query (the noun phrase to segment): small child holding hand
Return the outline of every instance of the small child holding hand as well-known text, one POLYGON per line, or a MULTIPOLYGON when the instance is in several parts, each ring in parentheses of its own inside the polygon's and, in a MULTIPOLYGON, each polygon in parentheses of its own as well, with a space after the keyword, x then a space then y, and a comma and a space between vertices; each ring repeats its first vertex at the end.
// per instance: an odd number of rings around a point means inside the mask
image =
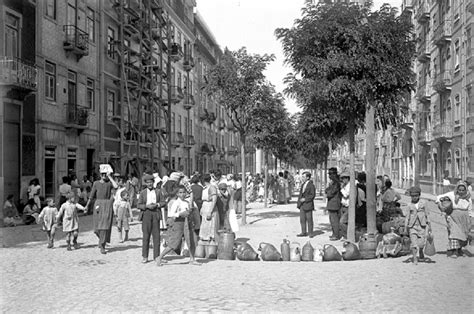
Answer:
POLYGON ((54 244, 54 238, 57 225, 57 219, 58 211, 52 198, 47 198, 46 200, 47 206, 43 208, 41 212, 38 217, 38 221, 42 221, 42 229, 46 232, 47 236, 48 242, 47 248, 53 248, 54 244))
POLYGON ((122 243, 128 240, 128 235, 130 227, 128 222, 133 220, 133 215, 129 199, 129 193, 124 189, 120 194, 120 200, 114 202, 114 214, 116 218, 117 222, 117 229, 119 233, 120 242, 122 243), (125 236, 121 235, 123 230, 125 232, 125 236))
POLYGON ((71 236, 73 236, 73 243, 74 249, 79 249, 79 244, 77 243, 78 233, 79 226, 78 209, 85 210, 85 207, 77 203, 77 200, 75 194, 71 192, 68 195, 68 199, 61 207, 57 216, 57 220, 62 218, 63 232, 67 232, 67 250, 70 251, 72 250, 71 245, 71 236))

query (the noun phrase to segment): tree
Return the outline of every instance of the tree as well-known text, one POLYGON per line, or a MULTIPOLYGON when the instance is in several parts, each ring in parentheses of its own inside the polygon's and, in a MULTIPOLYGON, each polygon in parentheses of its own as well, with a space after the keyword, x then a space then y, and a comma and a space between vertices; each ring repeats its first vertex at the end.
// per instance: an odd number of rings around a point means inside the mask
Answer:
MULTIPOLYGON (((343 3, 306 4, 302 11, 303 17, 297 20, 291 29, 276 29, 276 35, 282 43, 287 62, 292 66, 296 74, 292 74, 287 77, 288 86, 287 91, 295 97, 303 108, 304 113, 313 117, 312 127, 325 138, 339 138, 347 134, 349 141, 351 168, 351 188, 348 239, 354 240, 355 211, 354 136, 358 128, 363 128, 366 112, 373 110, 382 125, 396 124, 408 111, 401 100, 404 93, 412 90, 414 78, 411 68, 414 54, 414 42, 411 35, 412 27, 408 18, 404 15, 398 16, 395 8, 385 5, 378 11, 370 12, 371 4, 370 0, 365 6, 343 3)), ((375 190, 369 191, 367 212, 369 232, 375 232, 375 206, 369 206, 369 199, 375 199, 375 190)), ((368 188, 373 189, 368 179, 368 188)), ((375 140, 369 137, 368 141, 375 140)))
POLYGON ((269 63, 274 60, 274 56, 265 54, 261 55, 248 53, 245 47, 235 51, 231 51, 226 48, 222 57, 219 62, 214 68, 210 70, 209 79, 208 91, 215 94, 219 102, 223 104, 226 110, 226 113, 234 127, 239 134, 241 147, 242 171, 242 202, 243 206, 242 217, 242 224, 246 224, 246 204, 245 155, 245 147, 247 139, 257 118, 253 113, 263 101, 265 94, 265 77, 263 73, 269 63))

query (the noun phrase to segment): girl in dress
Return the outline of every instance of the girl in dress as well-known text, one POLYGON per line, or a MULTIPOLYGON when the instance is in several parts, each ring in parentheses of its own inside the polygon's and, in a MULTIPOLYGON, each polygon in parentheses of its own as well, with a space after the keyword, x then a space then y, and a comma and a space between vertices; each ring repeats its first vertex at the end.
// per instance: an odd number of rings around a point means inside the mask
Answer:
POLYGON ((117 222, 117 229, 119 234, 120 242, 122 243, 128 240, 128 235, 130 227, 129 226, 129 221, 133 220, 133 216, 128 194, 127 190, 122 190, 119 197, 119 200, 115 200, 114 205, 114 214, 116 218, 117 222), (123 236, 123 230, 125 234, 123 238, 123 236))
POLYGON ((34 199, 35 203, 39 210, 41 208, 41 204, 39 196, 41 187, 39 183, 39 179, 37 178, 35 178, 31 180, 28 188, 28 199, 34 199))
POLYGON ((71 245, 71 235, 73 238, 73 243, 74 249, 79 249, 79 244, 77 243, 79 224, 78 214, 77 209, 83 210, 86 208, 79 204, 78 203, 75 194, 71 192, 68 196, 68 200, 62 205, 59 212, 57 216, 57 220, 62 218, 63 232, 67 232, 67 250, 70 251, 72 250, 71 245))
POLYGON ((43 208, 37 219, 40 221, 42 220, 42 229, 46 232, 47 236, 48 242, 47 248, 53 248, 54 244, 54 239, 56 227, 57 227, 56 222, 57 222, 56 218, 58 214, 58 211, 52 198, 47 198, 46 200, 47 206, 43 208))
POLYGON ((216 207, 217 195, 217 190, 216 186, 211 184, 211 178, 210 174, 205 174, 203 177, 203 181, 204 187, 202 193, 201 221, 199 236, 201 240, 210 241, 216 239, 217 232, 218 218, 218 212, 216 207))

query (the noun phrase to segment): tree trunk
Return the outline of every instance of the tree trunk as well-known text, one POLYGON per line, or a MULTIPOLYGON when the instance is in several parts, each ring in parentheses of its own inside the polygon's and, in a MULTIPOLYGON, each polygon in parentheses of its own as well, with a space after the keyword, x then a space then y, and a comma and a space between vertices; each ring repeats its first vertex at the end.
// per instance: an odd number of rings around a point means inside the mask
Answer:
POLYGON ((357 199, 355 180, 355 147, 354 143, 355 139, 355 126, 352 121, 349 126, 349 138, 350 160, 350 193, 348 215, 348 220, 347 239, 351 242, 355 242, 355 207, 357 199))
POLYGON ((246 181, 245 160, 245 137, 241 135, 240 140, 241 138, 241 155, 242 175, 242 225, 246 225, 246 181))
POLYGON ((365 123, 366 125, 366 156, 365 160, 366 164, 366 197, 367 219, 367 229, 368 233, 375 233, 377 229, 376 228, 376 193, 375 180, 376 176, 375 169, 375 110, 373 106, 369 106, 366 111, 365 123))
POLYGON ((264 156, 264 208, 267 208, 268 204, 267 200, 268 196, 268 191, 267 187, 268 179, 268 153, 269 152, 265 151, 264 156))
POLYGON ((323 189, 323 201, 326 202, 326 195, 324 191, 328 184, 327 180, 328 162, 328 155, 325 156, 325 157, 323 173, 324 180, 323 189))

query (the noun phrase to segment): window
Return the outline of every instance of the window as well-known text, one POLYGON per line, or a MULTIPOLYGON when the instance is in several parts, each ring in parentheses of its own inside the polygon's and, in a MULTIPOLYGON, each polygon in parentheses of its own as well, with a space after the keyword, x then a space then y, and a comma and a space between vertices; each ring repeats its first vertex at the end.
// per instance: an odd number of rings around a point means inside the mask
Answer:
POLYGON ((445 168, 445 175, 450 176, 452 165, 452 159, 451 152, 450 149, 447 153, 446 163, 445 168))
POLYGON ((47 16, 53 19, 56 19, 56 0, 46 0, 45 3, 45 12, 46 16, 47 16))
POLYGON ((459 125, 460 124, 461 110, 460 96, 461 95, 457 94, 454 99, 455 100, 454 117, 454 121, 455 125, 459 125))
POLYGON ((176 122, 175 113, 172 113, 171 126, 172 129, 171 130, 172 133, 174 133, 176 129, 176 122))
POLYGON ((55 101, 56 99, 56 68, 55 64, 46 61, 45 66, 45 98, 49 100, 55 101))
POLYGON ((77 75, 76 73, 72 71, 68 71, 68 103, 73 104, 77 104, 77 75))
POLYGON ((115 92, 113 91, 108 90, 107 93, 107 118, 110 119, 115 115, 115 92))
POLYGON ((88 34, 89 40, 90 42, 94 42, 95 40, 95 11, 88 7, 87 10, 87 15, 86 30, 88 34))
POLYGON ((108 26, 107 35, 107 54, 109 58, 114 59, 115 59, 115 31, 113 28, 109 27, 108 26))
POLYGON ((193 122, 190 118, 189 123, 189 135, 193 135, 193 122))
POLYGON ((178 70, 178 77, 177 86, 181 88, 182 86, 182 75, 178 70))
POLYGON ((455 55, 454 66, 454 70, 455 72, 459 71, 460 67, 460 42, 458 38, 455 42, 455 55))
POLYGON ((182 127, 181 129, 182 125, 182 119, 181 115, 178 114, 178 132, 182 132, 182 127))
POLYGON ((18 17, 11 14, 7 12, 5 18, 5 55, 9 57, 19 57, 20 55, 19 51, 20 47, 19 42, 20 44, 19 36, 20 20, 18 17))
POLYGON ((455 152, 455 176, 456 178, 460 178, 461 174, 461 154, 459 149, 458 148, 455 152))
POLYGON ((94 101, 95 97, 94 86, 94 80, 89 78, 87 79, 86 104, 87 108, 94 110, 94 101))
POLYGON ((76 0, 68 0, 67 9, 67 24, 70 25, 76 25, 77 17, 77 11, 76 4, 76 0))

